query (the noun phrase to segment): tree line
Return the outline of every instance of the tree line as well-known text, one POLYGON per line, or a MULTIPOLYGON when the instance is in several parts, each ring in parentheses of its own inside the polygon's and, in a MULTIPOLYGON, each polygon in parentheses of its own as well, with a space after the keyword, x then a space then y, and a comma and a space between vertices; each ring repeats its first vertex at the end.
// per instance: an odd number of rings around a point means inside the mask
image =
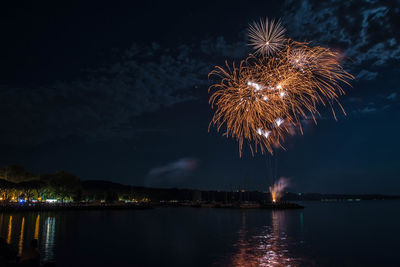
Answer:
POLYGON ((81 198, 82 190, 81 181, 73 174, 64 171, 60 171, 53 173, 36 175, 28 171, 20 165, 8 165, 0 168, 0 200, 7 202, 12 201, 17 201, 21 199, 28 202, 34 199, 38 200, 53 199, 58 199, 62 201, 71 200, 78 200, 81 198))

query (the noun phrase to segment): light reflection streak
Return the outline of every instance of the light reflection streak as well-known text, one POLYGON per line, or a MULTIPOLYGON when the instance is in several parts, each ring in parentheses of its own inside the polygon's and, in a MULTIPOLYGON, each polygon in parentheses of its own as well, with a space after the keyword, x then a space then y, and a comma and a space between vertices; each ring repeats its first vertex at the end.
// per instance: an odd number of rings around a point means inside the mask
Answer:
POLYGON ((55 235, 55 224, 56 220, 55 217, 48 217, 45 223, 43 235, 44 241, 44 252, 45 256, 44 257, 44 261, 49 261, 54 260, 54 249, 55 245, 54 241, 55 235))
POLYGON ((7 240, 7 244, 10 244, 11 243, 12 227, 12 216, 10 215, 8 226, 8 231, 7 240))
POLYGON ((305 238, 304 225, 304 219, 303 212, 300 212, 299 216, 300 220, 300 243, 304 243, 305 238))
POLYGON ((20 255, 22 254, 23 246, 24 233, 25 217, 22 218, 21 226, 20 237, 18 245, 18 254, 20 255))
MULTIPOLYGON (((24 249, 29 246, 30 238, 38 240, 39 244, 39 249, 44 261, 55 261, 55 252, 56 218, 55 216, 49 217, 46 215, 36 213, 31 216, 27 216, 24 214, 14 214, 12 215, 0 213, 0 226, 4 226, 0 230, 0 237, 4 237, 5 242, 13 247, 13 248, 18 255, 21 255, 24 249)), ((0 267, 2 267, 1 262, 0 267)))
POLYGON ((37 239, 38 241, 39 237, 39 228, 40 216, 38 213, 35 224, 34 239, 37 239))
POLYGON ((238 241, 236 245, 238 251, 232 258, 231 266, 269 266, 273 267, 288 266, 299 266, 299 259, 292 257, 288 249, 289 241, 285 232, 281 230, 285 227, 285 215, 283 211, 272 211, 272 218, 271 225, 264 228, 260 234, 252 235, 254 234, 249 233, 246 227, 245 213, 243 213, 244 218, 242 218, 242 226, 238 232, 238 241))
POLYGON ((1 234, 1 229, 3 229, 3 213, 0 213, 0 232, 1 234))

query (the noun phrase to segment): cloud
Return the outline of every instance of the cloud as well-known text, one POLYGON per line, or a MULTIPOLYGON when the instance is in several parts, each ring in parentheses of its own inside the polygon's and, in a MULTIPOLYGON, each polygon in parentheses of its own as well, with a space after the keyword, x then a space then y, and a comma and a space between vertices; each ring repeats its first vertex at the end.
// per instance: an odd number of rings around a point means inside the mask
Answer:
POLYGON ((397 93, 395 92, 393 93, 392 93, 385 98, 388 100, 395 100, 397 97, 397 93))
POLYGON ((135 118, 147 113, 184 102, 195 100, 199 94, 196 88, 208 85, 207 75, 212 65, 195 56, 191 47, 182 45, 174 50, 162 49, 155 42, 149 46, 141 46, 134 44, 112 63, 108 64, 85 71, 80 78, 70 82, 64 81, 55 82, 51 85, 37 88, 0 88, 0 118, 3 125, 0 129, 0 142, 7 144, 36 144, 57 139, 73 137, 86 138, 93 140, 132 135, 142 130, 135 125, 135 118))
POLYGON ((378 74, 377 68, 387 64, 392 61, 400 61, 400 47, 399 45, 400 35, 397 29, 398 16, 400 15, 399 8, 396 8, 396 1, 339 1, 335 0, 327 1, 312 1, 308 0, 302 1, 287 0, 285 3, 285 11, 286 15, 284 21, 287 24, 289 35, 304 40, 312 40, 317 43, 330 46, 344 49, 344 53, 350 60, 350 66, 353 68, 371 66, 367 69, 363 70, 359 73, 358 78, 369 80, 374 79, 378 74))
POLYGON ((167 175, 168 176, 177 177, 186 175, 187 173, 193 170, 197 167, 197 159, 191 158, 182 158, 163 166, 153 168, 149 171, 148 176, 152 177, 157 176, 167 175))
POLYGON ((377 72, 373 72, 366 70, 362 70, 356 75, 356 79, 360 80, 364 79, 365 80, 373 80, 377 77, 378 73, 377 72))
POLYGON ((147 177, 146 184, 148 186, 175 186, 179 184, 195 170, 197 169, 198 165, 198 159, 194 158, 182 158, 175 161, 162 166, 155 167, 149 170, 147 177))
POLYGON ((346 101, 350 102, 351 103, 358 103, 362 102, 362 99, 358 97, 349 97, 345 99, 347 100, 346 101))
POLYGON ((154 42, 149 45, 143 45, 135 44, 115 56, 112 62, 83 71, 77 79, 54 82, 50 85, 33 88, 0 88, 0 119, 3 125, 0 129, 0 144, 30 144, 37 145, 49 141, 70 138, 78 138, 91 141, 102 140, 117 137, 130 137, 144 131, 164 131, 160 129, 142 129, 136 125, 137 118, 144 114, 152 112, 184 102, 196 100, 200 94, 200 90, 206 90, 209 83, 207 75, 214 66, 223 62, 227 58, 239 58, 245 55, 248 49, 242 36, 240 41, 229 43, 222 37, 210 38, 191 45, 182 44, 173 48, 164 48, 154 42))
POLYGON ((245 38, 242 34, 240 40, 233 43, 228 43, 222 35, 216 38, 211 38, 201 41, 200 48, 201 52, 205 54, 219 57, 230 58, 241 58, 247 55, 249 51, 248 45, 246 43, 245 38))
POLYGON ((383 111, 390 109, 391 107, 390 105, 381 103, 382 104, 377 105, 373 103, 369 103, 367 106, 356 108, 351 112, 354 115, 367 115, 383 111))
POLYGON ((397 91, 389 94, 380 93, 380 94, 368 97, 359 98, 353 97, 347 98, 348 105, 351 109, 350 113, 357 115, 371 114, 374 113, 386 111, 391 109, 395 107, 397 103, 393 102, 397 99, 397 91))
POLYGON ((377 111, 378 110, 374 107, 366 107, 362 109, 358 112, 365 114, 372 113, 373 113, 377 111))

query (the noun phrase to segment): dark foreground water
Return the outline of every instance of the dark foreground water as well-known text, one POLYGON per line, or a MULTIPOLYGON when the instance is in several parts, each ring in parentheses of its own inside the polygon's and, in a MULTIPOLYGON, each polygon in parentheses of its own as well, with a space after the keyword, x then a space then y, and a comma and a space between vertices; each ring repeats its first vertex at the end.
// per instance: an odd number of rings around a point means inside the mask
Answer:
POLYGON ((20 251, 26 248, 31 238, 38 238, 42 259, 56 261, 57 266, 400 266, 400 201, 363 201, 350 203, 330 203, 308 202, 304 210, 279 211, 181 208, 157 208, 152 210, 80 211, 0 214, 0 235, 20 251))

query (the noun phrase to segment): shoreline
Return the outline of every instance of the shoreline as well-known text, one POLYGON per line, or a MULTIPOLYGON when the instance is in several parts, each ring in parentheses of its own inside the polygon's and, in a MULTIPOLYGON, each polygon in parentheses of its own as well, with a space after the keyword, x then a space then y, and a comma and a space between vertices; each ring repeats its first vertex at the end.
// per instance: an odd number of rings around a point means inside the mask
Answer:
POLYGON ((152 209, 154 206, 147 204, 30 204, 32 205, 26 204, 22 205, 18 204, 4 204, 0 206, 0 212, 23 212, 28 211, 38 212, 57 211, 80 210, 118 210, 137 209, 135 210, 152 209))
POLYGON ((84 204, 80 203, 48 204, 43 203, 39 204, 35 203, 27 204, 12 203, 6 204, 0 204, 0 212, 45 212, 52 211, 56 212, 58 211, 81 210, 146 210, 155 208, 172 207, 208 208, 223 209, 268 209, 272 210, 297 209, 302 209, 305 207, 293 202, 269 203, 255 203, 251 202, 235 203, 202 203, 186 202, 184 203, 108 203, 84 204))

